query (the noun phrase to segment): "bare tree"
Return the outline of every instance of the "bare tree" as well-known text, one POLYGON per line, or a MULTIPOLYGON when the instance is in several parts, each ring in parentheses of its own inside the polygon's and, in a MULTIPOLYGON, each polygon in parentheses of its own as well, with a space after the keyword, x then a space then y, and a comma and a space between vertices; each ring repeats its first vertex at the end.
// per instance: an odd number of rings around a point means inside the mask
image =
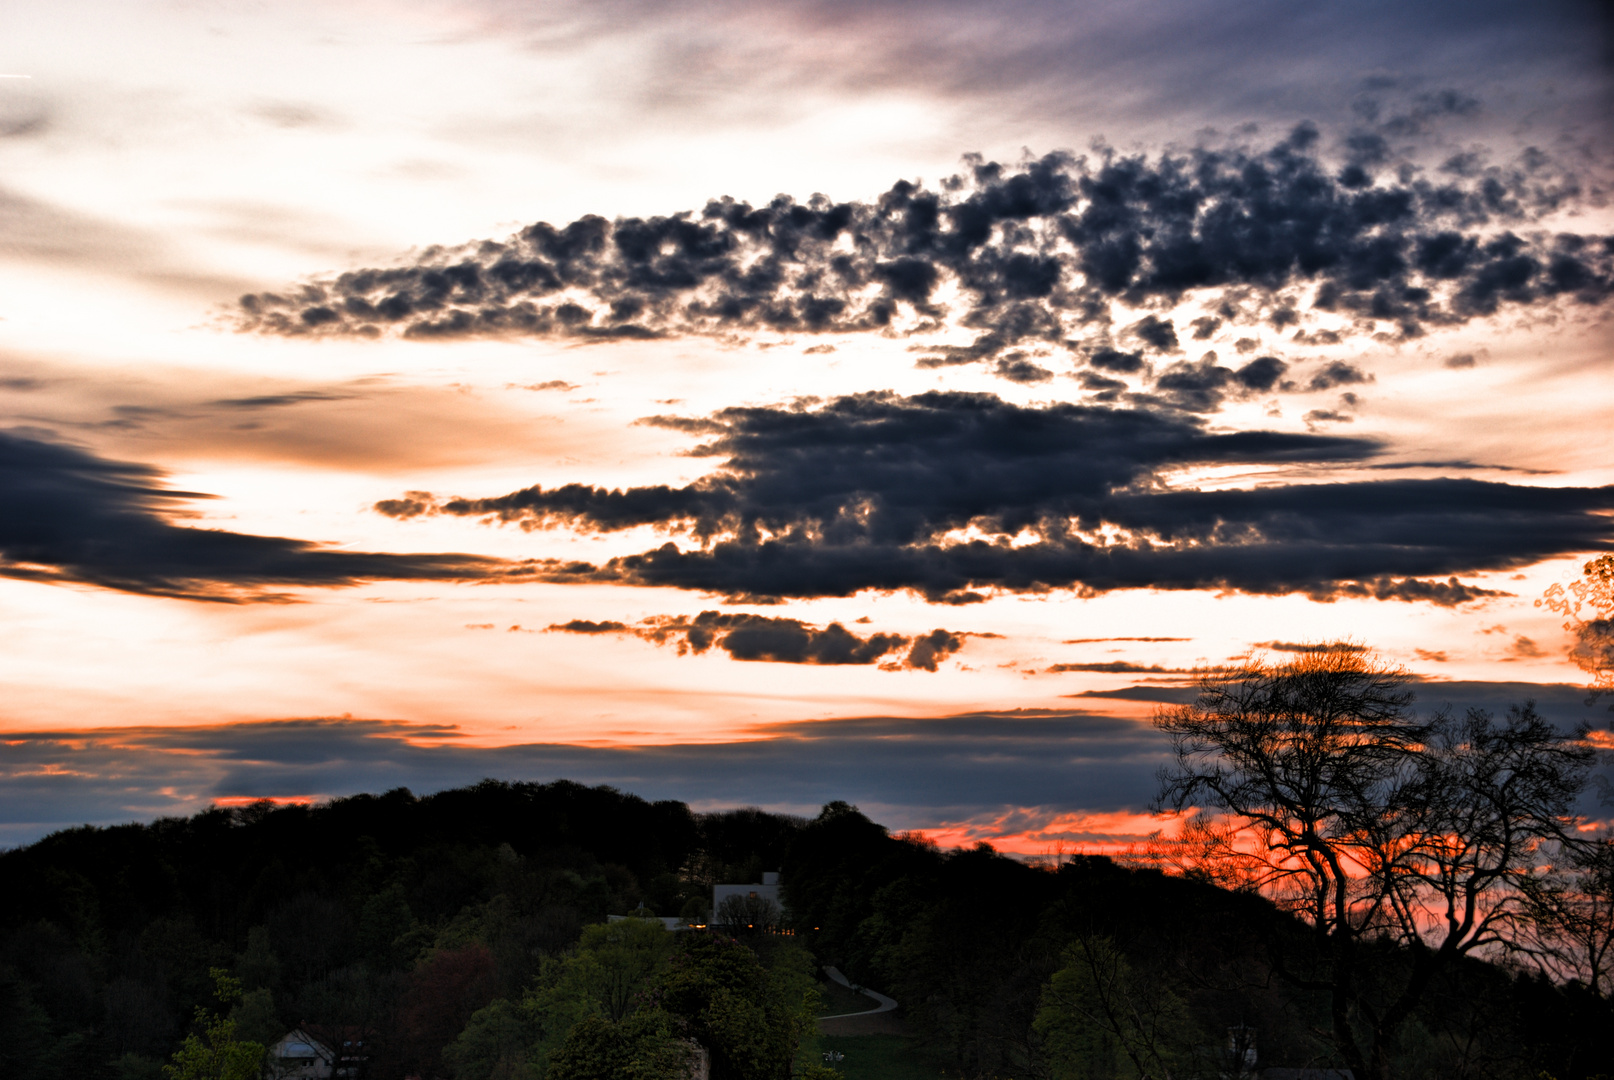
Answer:
POLYGON ((745 896, 730 894, 719 904, 714 915, 714 922, 737 935, 774 931, 782 921, 782 911, 772 899, 755 895, 745 896))
POLYGON ((1538 948, 1548 962, 1544 965, 1560 976, 1578 980, 1595 994, 1605 999, 1614 994, 1614 836, 1605 830, 1599 835, 1563 849, 1554 871, 1532 882, 1531 898, 1538 948))
POLYGON ((1584 785, 1592 756, 1583 732, 1560 733, 1526 705, 1499 722, 1486 714, 1415 716, 1409 674, 1353 647, 1311 652, 1280 666, 1258 661, 1206 675, 1196 703, 1160 711, 1154 722, 1172 738, 1176 763, 1162 771, 1157 808, 1208 811, 1191 815, 1177 854, 1185 867, 1228 883, 1260 889, 1314 928, 1323 962, 1316 971, 1284 971, 1285 978, 1329 995, 1332 1040, 1357 1077, 1387 1077, 1400 1032, 1438 971, 1475 950, 1523 946, 1530 907, 1527 887, 1543 868, 1554 845, 1575 845, 1573 806, 1584 785), (1368 946, 1385 938, 1405 949, 1406 965, 1369 978, 1368 946))

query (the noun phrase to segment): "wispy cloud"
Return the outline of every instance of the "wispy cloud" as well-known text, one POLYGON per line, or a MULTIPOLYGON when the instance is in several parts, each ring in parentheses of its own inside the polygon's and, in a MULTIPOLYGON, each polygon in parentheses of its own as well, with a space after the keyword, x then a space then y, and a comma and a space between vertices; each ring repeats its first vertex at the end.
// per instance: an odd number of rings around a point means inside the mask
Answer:
POLYGON ((8 509, 0 521, 0 575, 44 582, 74 582, 151 595, 233 602, 284 600, 286 587, 353 585, 364 580, 476 580, 511 571, 502 560, 462 554, 389 554, 338 549, 303 540, 174 525, 167 519, 187 502, 208 496, 162 486, 160 471, 149 466, 106 459, 72 446, 16 430, 0 432, 0 500, 8 509))

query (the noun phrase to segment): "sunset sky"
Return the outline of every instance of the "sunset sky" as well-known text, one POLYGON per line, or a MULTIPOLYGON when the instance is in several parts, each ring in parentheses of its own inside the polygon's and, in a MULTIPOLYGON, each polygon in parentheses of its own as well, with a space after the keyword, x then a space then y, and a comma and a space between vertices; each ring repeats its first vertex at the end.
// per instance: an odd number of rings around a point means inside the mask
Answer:
POLYGON ((1533 602, 1614 543, 1614 44, 1600 3, 781 0, 8 2, 0 3, 0 846, 77 823, 146 820, 219 802, 564 777, 709 808, 748 804, 805 814, 843 798, 889 826, 1031 854, 1140 837, 1164 745, 1147 720, 1160 703, 1184 700, 1194 668, 1346 640, 1415 672, 1421 708, 1503 708, 1532 696, 1560 724, 1593 720, 1560 618, 1533 602))

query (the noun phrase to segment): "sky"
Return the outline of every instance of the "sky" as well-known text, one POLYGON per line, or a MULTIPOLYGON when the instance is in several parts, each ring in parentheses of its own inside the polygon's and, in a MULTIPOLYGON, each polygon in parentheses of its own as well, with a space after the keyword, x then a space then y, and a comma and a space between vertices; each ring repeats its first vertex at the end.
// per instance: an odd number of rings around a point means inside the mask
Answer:
POLYGON ((1345 641, 1407 668, 1423 710, 1537 704, 1556 724, 1608 726, 1569 655, 1574 636, 1537 599, 1614 545, 1614 63, 1607 9, 1591 2, 1104 2, 293 0, 280 2, 0 2, 0 787, 0 845, 26 843, 66 825, 142 820, 236 802, 565 777, 710 809, 744 804, 803 814, 842 798, 891 827, 1028 854, 1123 845, 1161 826, 1147 811, 1167 746, 1149 717, 1192 696, 1196 670, 1345 641))

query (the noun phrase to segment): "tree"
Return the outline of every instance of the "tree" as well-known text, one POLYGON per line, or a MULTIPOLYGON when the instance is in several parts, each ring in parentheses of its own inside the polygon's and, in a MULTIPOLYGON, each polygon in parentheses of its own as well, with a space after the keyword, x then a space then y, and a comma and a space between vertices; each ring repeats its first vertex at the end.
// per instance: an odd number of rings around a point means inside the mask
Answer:
POLYGON ((1110 938, 1084 934, 1076 937, 1064 953, 1064 966, 1052 976, 1042 996, 1033 1026, 1046 1040, 1045 1052, 1059 1080, 1089 1076, 1170 1079, 1179 1062, 1189 1059, 1198 1035, 1182 1001, 1159 979, 1138 976, 1123 953, 1110 938))
MULTIPOLYGON (((443 1056, 458 1080, 500 1080, 505 1077, 542 1074, 568 1040, 570 1032, 586 1019, 598 1018, 614 1031, 634 1013, 640 996, 654 976, 666 967, 675 946, 674 938, 656 918, 629 918, 586 927, 576 950, 561 960, 545 958, 536 980, 518 1003, 499 998, 475 1013, 443 1056)), ((574 1064, 579 1068, 593 1057, 577 1049, 574 1064)))
POLYGON ((751 948, 736 940, 712 933, 688 932, 680 935, 680 951, 651 991, 657 1006, 674 1019, 682 1033, 710 1052, 710 1080, 789 1080, 802 1038, 813 1030, 818 1000, 805 951, 790 939, 775 939, 771 967, 765 967, 751 948))
POLYGON ((407 1061, 423 1075, 440 1074, 445 1071, 441 1063, 442 1050, 454 1041, 476 1012, 491 1002, 495 996, 496 970, 492 953, 479 942, 461 948, 438 950, 420 961, 410 975, 401 1013, 407 1061))
POLYGON ((1571 660, 1588 673, 1592 681, 1587 705, 1593 705, 1601 695, 1614 693, 1614 555, 1604 555, 1583 565, 1583 578, 1568 585, 1554 584, 1534 603, 1565 616, 1564 629, 1575 635, 1575 643, 1569 654, 1571 660))
POLYGON ((675 1036, 671 1019, 659 1010, 646 1008, 616 1023, 597 1016, 586 1018, 574 1026, 546 1072, 547 1080, 683 1080, 690 1075, 690 1060, 697 1051, 692 1044, 675 1036))
POLYGON ((772 931, 782 922, 782 913, 778 905, 770 898, 753 895, 747 896, 732 893, 719 904, 713 917, 714 923, 733 935, 741 936, 772 931))
POLYGON ((1605 999, 1614 996, 1614 837, 1607 832, 1562 851, 1558 872, 1534 883, 1533 898, 1542 952, 1552 960, 1559 973, 1577 980, 1596 996, 1605 999))
POLYGON ((635 996, 667 962, 673 953, 673 937, 658 919, 632 917, 588 927, 583 932, 578 951, 578 961, 583 967, 582 973, 592 998, 598 1002, 606 1018, 615 1023, 622 1021, 632 1009, 635 996))
MULTIPOLYGON (((218 1016, 200 1005, 196 1010, 195 1021, 202 1034, 190 1033, 163 1071, 170 1080, 257 1080, 265 1050, 261 1043, 237 1041, 235 1020, 218 1016)), ((227 1006, 241 997, 241 983, 221 968, 213 968, 210 972, 215 982, 216 998, 227 1006)))
POLYGON ((1175 762, 1163 771, 1156 806, 1190 814, 1177 854, 1186 868, 1243 887, 1261 890, 1312 927, 1321 963, 1297 971, 1279 956, 1280 973, 1300 986, 1328 995, 1332 1042, 1357 1077, 1388 1077, 1401 1031, 1438 973, 1474 951, 1525 946, 1530 888, 1556 846, 1575 846, 1573 806, 1586 781, 1592 753, 1581 730, 1561 734, 1526 705, 1499 722, 1484 712, 1416 718, 1409 675, 1356 647, 1322 649, 1280 666, 1258 661, 1205 675, 1196 703, 1159 711, 1154 723, 1172 739, 1175 762), (1385 941, 1402 950, 1376 967, 1385 941))

